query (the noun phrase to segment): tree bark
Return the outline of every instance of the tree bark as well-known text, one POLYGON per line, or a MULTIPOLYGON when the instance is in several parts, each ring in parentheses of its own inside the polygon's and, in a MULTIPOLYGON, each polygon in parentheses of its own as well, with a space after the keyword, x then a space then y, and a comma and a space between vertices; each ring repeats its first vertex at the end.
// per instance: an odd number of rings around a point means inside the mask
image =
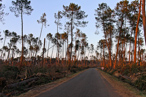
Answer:
POLYGON ((138 28, 140 18, 141 8, 141 0, 140 1, 139 12, 137 22, 135 35, 135 40, 134 53, 134 63, 136 63, 136 53, 137 41, 138 28))

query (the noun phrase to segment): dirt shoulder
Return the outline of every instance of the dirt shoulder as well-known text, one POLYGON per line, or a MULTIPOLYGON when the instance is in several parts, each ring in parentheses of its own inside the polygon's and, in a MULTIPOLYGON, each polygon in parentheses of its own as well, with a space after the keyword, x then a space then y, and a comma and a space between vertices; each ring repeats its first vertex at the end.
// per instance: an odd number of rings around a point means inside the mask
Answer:
POLYGON ((146 95, 145 95, 140 91, 127 83, 121 81, 117 78, 115 78, 115 77, 104 72, 98 69, 97 69, 101 74, 112 86, 113 87, 115 88, 117 93, 121 95, 123 97, 146 97, 146 95))
POLYGON ((70 75, 66 77, 55 81, 50 83, 38 86, 37 86, 34 88, 25 93, 22 94, 18 96, 14 96, 17 97, 34 97, 40 94, 50 90, 58 86, 71 79, 83 72, 86 70, 84 70, 79 72, 78 72, 74 74, 70 75))

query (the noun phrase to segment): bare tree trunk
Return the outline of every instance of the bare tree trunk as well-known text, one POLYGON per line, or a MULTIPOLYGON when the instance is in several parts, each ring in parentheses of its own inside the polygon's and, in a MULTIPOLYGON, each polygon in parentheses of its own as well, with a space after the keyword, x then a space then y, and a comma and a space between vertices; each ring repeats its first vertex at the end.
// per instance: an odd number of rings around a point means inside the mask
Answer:
POLYGON ((73 39, 73 12, 72 12, 71 25, 71 47, 70 58, 70 62, 72 59, 72 51, 73 39))
POLYGON ((10 53, 11 49, 11 45, 10 48, 8 52, 7 60, 9 60, 10 53))
POLYGON ((62 50, 63 48, 62 53, 62 58, 64 58, 64 40, 63 42, 63 46, 62 50))
MULTIPOLYGON (((115 63, 113 68, 115 68, 117 63, 117 57, 119 50, 119 38, 118 40, 117 49, 115 59, 115 63)), ((120 34, 120 33, 119 32, 119 34, 120 34)))
MULTIPOLYGON (((115 58, 115 62, 113 68, 115 68, 117 64, 117 58, 119 50, 119 45, 121 33, 123 24, 123 22, 122 20, 121 23, 119 35, 118 41, 116 54, 115 58)), ((123 20, 123 18, 121 19, 123 20)), ((119 58, 120 58, 120 57, 119 56, 119 58)))
POLYGON ((104 44, 103 46, 103 66, 105 66, 105 60, 104 49, 104 44))
POLYGON ((145 7, 145 0, 142 0, 142 8, 143 20, 143 25, 144 31, 145 43, 146 45, 146 15, 145 10, 146 12, 145 7))
MULTIPOLYGON (((5 45, 6 37, 5 35, 4 43, 3 44, 3 48, 5 45)), ((1 57, 3 57, 3 51, 2 49, 1 57)))
POLYGON ((140 18, 141 8, 141 0, 140 1, 139 12, 137 22, 135 35, 135 40, 134 53, 134 63, 136 63, 136 53, 137 41, 138 28, 140 18))
POLYGON ((143 61, 143 57, 144 53, 142 53, 142 63, 143 61))
POLYGON ((41 36, 43 28, 43 24, 42 22, 41 33, 40 31, 40 36, 38 41, 40 41, 41 36))
POLYGON ((32 56, 32 49, 31 51, 31 58, 32 56))
POLYGON ((44 40, 44 44, 42 57, 42 67, 44 62, 44 58, 45 46, 45 37, 44 40))
MULTIPOLYGON (((78 59, 77 57, 78 61, 80 57, 80 50, 78 48, 78 59)), ((89 53, 88 54, 89 56, 89 53)))
POLYGON ((24 11, 21 11, 21 29, 22 33, 21 31, 22 37, 22 52, 20 61, 20 65, 22 65, 23 59, 23 13, 22 12, 24 11))
POLYGON ((69 50, 68 45, 68 39, 67 37, 67 42, 66 53, 67 58, 68 56, 68 48, 69 50))
POLYGON ((113 67, 112 64, 111 52, 112 48, 112 30, 111 29, 113 28, 110 28, 110 37, 109 50, 109 55, 110 65, 111 69, 113 67))
POLYGON ((53 45, 52 52, 50 59, 50 65, 51 63, 51 62, 53 54, 54 47, 53 45))
POLYGON ((49 52, 50 40, 49 41, 48 46, 47 57, 49 56, 49 52))
MULTIPOLYGON (((131 39, 130 40, 129 51, 129 64, 131 60, 130 58, 131 58, 130 54, 131 56, 131 39)), ((132 31, 131 33, 131 37, 132 37, 132 31)))
POLYGON ((140 50, 139 39, 139 34, 138 37, 138 61, 140 57, 140 50))
POLYGON ((14 48, 12 51, 12 54, 11 63, 13 67, 13 60, 14 56, 15 52, 14 54, 14 48))
POLYGON ((142 64, 141 53, 141 48, 139 46, 139 51, 140 63, 140 67, 142 64))

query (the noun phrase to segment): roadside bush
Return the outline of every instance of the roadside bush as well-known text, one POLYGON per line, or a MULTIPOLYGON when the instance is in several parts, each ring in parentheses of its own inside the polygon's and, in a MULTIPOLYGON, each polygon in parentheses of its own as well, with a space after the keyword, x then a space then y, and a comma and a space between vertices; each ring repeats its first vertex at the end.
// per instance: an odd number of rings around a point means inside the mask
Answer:
POLYGON ((104 71, 107 72, 108 70, 108 69, 105 65, 104 67, 104 71))
POLYGON ((79 68, 75 65, 73 65, 72 68, 79 68))
POLYGON ((128 65, 126 65, 122 67, 121 72, 122 75, 128 75, 130 72, 130 66, 128 65))
POLYGON ((57 71, 54 71, 60 73, 61 72, 59 68, 55 70, 57 71))
POLYGON ((132 64, 131 69, 131 74, 135 74, 139 72, 139 66, 136 64, 132 64))
POLYGON ((70 72, 76 73, 77 71, 77 69, 75 68, 71 68, 70 72))
POLYGON ((116 69, 112 69, 110 73, 112 75, 118 70, 116 69))
POLYGON ((39 80, 36 81, 35 84, 38 85, 44 84, 50 82, 51 80, 49 77, 44 75, 45 76, 41 76, 40 75, 39 80))
POLYGON ((135 85, 138 89, 142 90, 146 90, 146 74, 145 76, 141 76, 135 83, 135 85))
POLYGON ((34 71, 35 74, 40 73, 47 73, 48 69, 49 68, 44 67, 46 68, 40 67, 35 67, 33 71, 34 71))
POLYGON ((139 71, 141 72, 145 72, 146 71, 146 67, 144 66, 139 66, 139 71))
POLYGON ((19 73, 20 73, 18 68, 14 66, 4 65, 2 68, 1 74, 3 74, 1 76, 6 78, 7 79, 16 79, 16 78, 18 74, 19 73))
POLYGON ((84 70, 80 67, 78 67, 78 71, 84 70))

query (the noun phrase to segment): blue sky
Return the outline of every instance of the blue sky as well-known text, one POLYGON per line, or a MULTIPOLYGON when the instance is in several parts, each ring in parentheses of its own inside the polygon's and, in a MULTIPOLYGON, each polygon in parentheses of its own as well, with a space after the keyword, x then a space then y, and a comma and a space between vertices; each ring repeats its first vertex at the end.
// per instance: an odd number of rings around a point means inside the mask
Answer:
MULTIPOLYGON (((63 9, 63 5, 67 6, 71 3, 74 3, 79 5, 80 7, 81 5, 81 10, 85 11, 88 16, 85 20, 89 22, 86 28, 80 28, 82 32, 86 33, 86 36, 87 34, 89 44, 93 43, 96 47, 98 41, 103 38, 103 36, 102 31, 98 30, 100 34, 96 35, 95 34, 96 29, 95 24, 95 18, 94 13, 95 15, 95 10, 98 6, 98 4, 103 3, 103 2, 108 4, 111 8, 114 8, 118 2, 122 0, 31 0, 31 5, 34 10, 30 16, 26 15, 24 15, 24 34, 27 34, 32 33, 37 37, 39 36, 41 28, 41 24, 39 24, 38 25, 37 20, 39 20, 41 15, 45 12, 47 16, 47 24, 51 25, 43 29, 43 31, 41 39, 44 39, 42 38, 46 37, 47 33, 51 33, 54 35, 56 32, 56 26, 54 22, 55 21, 54 14, 60 10, 61 12, 63 9)), ((4 11, 9 13, 9 15, 3 18, 5 18, 5 24, 0 23, 0 30, 2 33, 2 31, 7 29, 11 31, 14 31, 21 35, 21 21, 20 17, 15 17, 14 14, 9 11, 9 7, 11 6, 11 1, 13 0, 3 0, 3 5, 4 3, 6 7, 4 11)), ((63 28, 62 30, 58 31, 61 33, 64 32, 63 28)), ((64 22, 67 20, 63 19, 62 22, 64 22)), ((3 43, 1 42, 0 42, 1 45, 3 43)), ((133 0, 128 0, 131 1, 133 0)))

